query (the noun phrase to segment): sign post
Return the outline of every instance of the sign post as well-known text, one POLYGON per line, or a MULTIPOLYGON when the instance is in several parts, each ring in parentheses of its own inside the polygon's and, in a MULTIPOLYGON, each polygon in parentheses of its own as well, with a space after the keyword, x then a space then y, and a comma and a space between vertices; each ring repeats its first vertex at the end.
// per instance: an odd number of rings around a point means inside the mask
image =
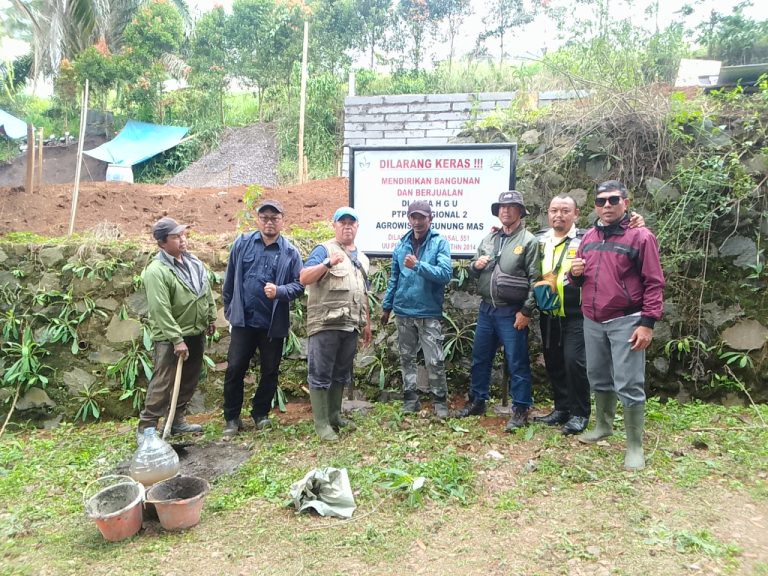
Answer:
POLYGON ((360 215, 361 224, 355 244, 367 254, 375 256, 391 255, 400 238, 408 231, 407 206, 415 200, 424 200, 430 203, 433 213, 432 227, 450 242, 452 257, 463 258, 471 257, 482 239, 498 221, 490 212, 491 204, 497 200, 500 193, 515 188, 516 144, 465 144, 428 147, 350 147, 350 203, 360 215))

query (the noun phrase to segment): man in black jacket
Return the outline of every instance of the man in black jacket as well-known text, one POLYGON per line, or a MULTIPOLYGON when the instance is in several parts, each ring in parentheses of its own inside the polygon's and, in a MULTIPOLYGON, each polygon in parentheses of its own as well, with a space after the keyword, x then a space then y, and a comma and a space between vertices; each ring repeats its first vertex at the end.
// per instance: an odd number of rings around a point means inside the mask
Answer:
POLYGON ((299 280, 302 262, 299 252, 281 233, 284 215, 280 202, 266 199, 257 209, 259 231, 243 234, 236 239, 231 249, 222 295, 226 317, 231 325, 231 339, 228 354, 228 364, 224 382, 224 437, 234 437, 243 426, 240 418, 244 393, 244 376, 257 349, 260 356, 260 380, 252 401, 251 415, 259 431, 272 426, 268 417, 277 388, 284 340, 290 329, 289 303, 303 294, 304 289, 299 280))

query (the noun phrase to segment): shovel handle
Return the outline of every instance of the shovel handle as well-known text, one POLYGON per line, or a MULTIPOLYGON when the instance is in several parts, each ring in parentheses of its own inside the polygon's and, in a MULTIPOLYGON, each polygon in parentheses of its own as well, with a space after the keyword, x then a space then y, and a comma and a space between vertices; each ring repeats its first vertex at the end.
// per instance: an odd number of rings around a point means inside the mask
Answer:
POLYGON ((182 373, 184 359, 182 355, 179 355, 177 362, 175 377, 170 408, 166 421, 162 437, 165 440, 170 433, 173 421, 174 421, 182 373))

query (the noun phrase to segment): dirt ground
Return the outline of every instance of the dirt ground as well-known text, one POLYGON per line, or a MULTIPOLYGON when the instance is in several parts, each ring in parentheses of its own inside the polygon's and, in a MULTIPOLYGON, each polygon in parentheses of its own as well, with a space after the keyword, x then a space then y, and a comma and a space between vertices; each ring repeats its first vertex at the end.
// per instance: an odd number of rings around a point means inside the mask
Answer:
MULTIPOLYGON (((161 217, 167 215, 192 226, 194 232, 207 235, 233 235, 237 230, 238 215, 242 212, 245 186, 226 188, 180 188, 162 185, 132 184, 116 182, 83 182, 80 187, 75 225, 75 232, 85 232, 102 223, 116 225, 123 237, 149 235, 152 224, 161 217)), ((72 206, 73 184, 47 185, 28 194, 23 187, 0 187, 0 234, 11 232, 32 232, 42 235, 59 236, 67 233, 72 206)), ((295 226, 303 227, 322 220, 330 220, 335 209, 348 203, 348 180, 344 178, 332 178, 308 183, 262 190, 261 199, 278 199, 286 209, 285 229, 295 226)))

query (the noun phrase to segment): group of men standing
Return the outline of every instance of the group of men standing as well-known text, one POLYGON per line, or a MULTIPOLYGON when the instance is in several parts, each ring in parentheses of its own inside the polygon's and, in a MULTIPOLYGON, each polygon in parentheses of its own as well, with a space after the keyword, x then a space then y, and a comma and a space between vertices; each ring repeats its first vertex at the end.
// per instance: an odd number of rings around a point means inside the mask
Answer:
MULTIPOLYGON (((527 426, 533 399, 528 343, 530 318, 539 307, 544 359, 554 398, 554 410, 533 421, 560 426, 563 434, 580 434, 579 439, 590 444, 612 434, 617 398, 623 403, 627 443, 625 468, 635 470, 643 468, 644 384, 645 350, 651 341, 654 322, 661 317, 664 281, 656 239, 639 218, 630 218, 627 188, 616 180, 597 186, 595 202, 597 221, 587 232, 577 229, 578 208, 574 198, 562 194, 551 201, 548 211, 549 229, 535 236, 525 228, 526 207, 519 191, 504 191, 490 209, 502 225, 483 238, 469 266, 481 299, 473 345, 469 402, 453 416, 485 415, 493 362, 499 345, 503 346, 513 410, 504 430, 511 431, 527 426), (546 306, 535 288, 542 277, 551 279, 546 306), (585 434, 590 416, 590 386, 595 395, 596 427, 585 434)), ((257 209, 259 231, 243 234, 233 243, 222 293, 225 315, 232 328, 224 386, 224 436, 233 437, 242 429, 243 379, 257 349, 260 357, 260 379, 251 404, 251 415, 258 430, 272 426, 268 415, 276 392, 283 343, 290 327, 289 304, 307 290, 308 380, 315 430, 323 441, 337 441, 339 429, 354 426, 340 414, 343 394, 352 377, 352 367, 360 336, 366 345, 372 339, 368 292, 368 258, 354 245, 360 219, 352 207, 338 208, 333 217, 334 238, 315 247, 304 264, 297 249, 281 234, 284 213, 279 201, 264 201, 257 209)), ((429 203, 419 199, 408 206, 407 217, 411 229, 393 251, 391 274, 382 304, 381 322, 386 325, 394 311, 403 382, 403 412, 418 412, 421 408, 417 382, 417 353, 423 352, 433 410, 438 419, 450 416, 443 351, 442 316, 445 288, 452 276, 450 244, 431 227, 432 211, 429 203)), ((199 374, 204 334, 211 331, 215 310, 203 266, 186 251, 185 227, 165 217, 152 229, 161 251, 145 273, 149 303, 157 366, 172 365, 173 354, 188 354, 173 433, 199 432, 199 426, 186 423, 184 414, 199 374)), ((139 431, 158 422, 167 393, 170 368, 157 370, 147 390, 147 405, 140 418, 139 431)))

